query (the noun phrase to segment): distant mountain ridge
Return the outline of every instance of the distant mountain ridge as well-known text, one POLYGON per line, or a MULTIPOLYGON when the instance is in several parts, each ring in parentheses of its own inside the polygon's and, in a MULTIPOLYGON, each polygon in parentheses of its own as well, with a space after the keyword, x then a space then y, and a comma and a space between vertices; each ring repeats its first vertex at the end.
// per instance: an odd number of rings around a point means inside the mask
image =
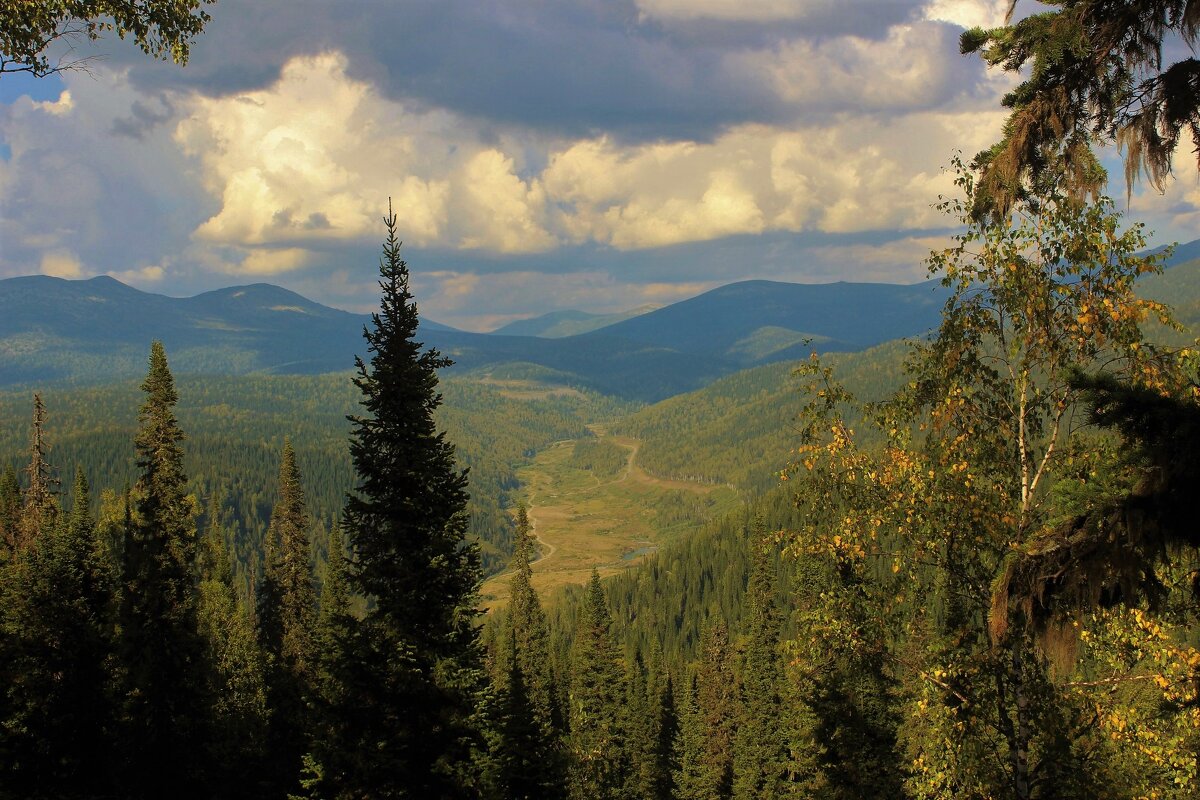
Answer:
POLYGON ((522 320, 516 320, 490 332, 497 335, 535 336, 545 338, 562 338, 589 332, 603 328, 624 320, 650 312, 660 307, 656 305, 646 305, 626 311, 610 314, 598 314, 575 310, 556 311, 522 320))
POLYGON ((743 366, 804 357, 810 349, 809 340, 827 350, 855 351, 896 338, 921 334, 937 326, 947 293, 936 280, 912 285, 869 283, 796 284, 754 279, 727 285, 603 329, 603 335, 656 344, 689 353, 718 355, 743 366))
MULTIPOLYGON (((947 292, 935 280, 913 285, 865 283, 797 284, 758 280, 739 282, 581 334, 559 337, 471 333, 424 320, 418 336, 456 361, 454 372, 471 371, 588 388, 648 403, 695 390, 748 367, 806 357, 813 346, 825 352, 854 352, 899 338, 921 335, 937 326, 947 292)), ((41 276, 0 279, 0 386, 39 385, 57 381, 96 382, 143 375, 150 340, 162 339, 176 372, 229 375, 252 373, 314 374, 349 370, 365 346, 361 334, 370 317, 328 307, 280 287, 262 283, 216 290, 187 298, 172 298, 135 289, 107 276, 75 281, 41 276)), ((1200 317, 1200 243, 1179 246, 1171 268, 1161 277, 1147 276, 1146 292, 1178 305, 1185 323, 1200 317)), ((543 315, 540 325, 553 327, 554 315, 543 315)))

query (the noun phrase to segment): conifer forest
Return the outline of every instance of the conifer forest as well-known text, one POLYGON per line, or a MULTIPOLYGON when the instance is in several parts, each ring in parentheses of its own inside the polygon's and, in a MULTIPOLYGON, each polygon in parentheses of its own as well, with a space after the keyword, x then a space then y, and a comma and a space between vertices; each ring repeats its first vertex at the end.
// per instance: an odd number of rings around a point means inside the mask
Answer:
MULTIPOLYGON (((149 330, 139 379, 10 380, 0 390, 0 799, 162 798, 576 800, 987 800, 1182 800, 1200 797, 1200 540, 1193 507, 1200 476, 1200 259, 1151 245, 1150 232, 1105 194, 1107 145, 1120 144, 1128 190, 1197 169, 1180 144, 1200 135, 1200 80, 1195 58, 1166 64, 1163 43, 1196 48, 1200 3, 1182 0, 1055 0, 1040 12, 961 34, 962 57, 1013 75, 1001 140, 977 155, 947 154, 954 192, 932 199, 944 235, 924 262, 937 305, 932 325, 851 347, 845 335, 760 326, 736 341, 720 371, 696 367, 708 351, 622 345, 584 333, 532 344, 503 336, 504 357, 426 324, 400 242, 407 222, 399 203, 376 222, 378 299, 353 356, 335 372, 173 370, 173 350, 149 330), (635 367, 656 378, 653 396, 636 387, 635 367)), ((114 28, 149 56, 182 62, 206 41, 211 2, 32 4, 45 18, 0 0, 0 68, 54 74, 43 50, 70 19, 83 39, 114 28)), ((53 363, 104 371, 104 356, 80 346, 53 363)), ((706 311, 696 335, 717 337, 726 318, 706 311)), ((0 366, 20 350, 0 333, 0 366)))

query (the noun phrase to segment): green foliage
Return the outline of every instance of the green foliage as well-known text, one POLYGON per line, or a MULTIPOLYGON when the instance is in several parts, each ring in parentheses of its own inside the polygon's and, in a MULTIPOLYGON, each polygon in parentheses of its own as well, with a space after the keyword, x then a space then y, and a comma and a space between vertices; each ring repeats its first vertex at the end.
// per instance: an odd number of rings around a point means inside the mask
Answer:
POLYGON ((566 797, 566 786, 561 755, 555 736, 540 716, 537 708, 527 691, 515 631, 510 629, 505 655, 502 679, 494 689, 494 696, 484 715, 487 719, 488 751, 485 761, 484 782, 488 796, 506 800, 536 800, 566 797))
POLYGON ((33 2, 7 3, 0 5, 0 72, 28 72, 39 77, 80 65, 73 62, 50 63, 45 51, 53 42, 81 37, 94 40, 106 31, 113 31, 123 40, 127 35, 145 53, 155 58, 169 59, 184 65, 188 59, 191 39, 202 31, 210 16, 200 6, 216 0, 195 0, 138 2, 134 0, 37 0, 33 2))
POLYGON ((724 799, 732 797, 733 781, 734 739, 740 715, 738 704, 739 687, 732 670, 728 632, 723 624, 718 623, 707 630, 702 646, 702 658, 696 676, 697 714, 691 723, 701 728, 701 750, 695 757, 695 782, 691 795, 698 798, 724 799))
POLYGON ((21 491, 15 469, 10 462, 0 476, 0 564, 8 560, 16 549, 21 519, 21 491))
MULTIPOLYGON (((762 493, 777 484, 779 472, 786 466, 790 439, 795 442, 795 382, 791 377, 795 364, 790 362, 747 369, 722 379, 701 390, 673 397, 625 418, 613 427, 614 432, 640 439, 639 463, 648 471, 659 477, 732 485, 762 493)), ((832 357, 849 386, 869 396, 880 396, 897 387, 899 379, 895 365, 905 351, 902 343, 892 342, 860 353, 842 354, 832 357)))
POLYGON ((5 687, 0 702, 0 765, 5 775, 2 797, 83 797, 106 791, 111 772, 114 705, 108 662, 113 651, 113 598, 116 570, 97 537, 90 513, 89 487, 81 472, 76 473, 72 513, 0 568, 0 679, 5 687))
POLYGON ((122 736, 126 786, 131 797, 156 797, 185 781, 200 783, 210 720, 205 665, 205 642, 198 632, 195 572, 197 546, 193 502, 186 494, 182 444, 183 434, 172 412, 178 398, 161 343, 155 342, 151 349, 148 374, 142 385, 146 398, 139 412, 140 427, 135 442, 140 475, 131 497, 132 508, 126 524, 121 585, 119 660, 125 727, 122 736))
MULTIPOLYGON (((233 378, 186 376, 180 380, 178 418, 190 437, 184 460, 188 492, 204 498, 218 492, 225 500, 235 562, 235 581, 245 595, 261 570, 270 513, 278 499, 275 488, 284 437, 289 438, 296 452, 297 465, 305 477, 306 504, 313 521, 313 556, 318 563, 324 559, 325 538, 354 479, 346 444, 348 425, 345 417, 355 411, 354 387, 344 374, 317 376, 245 376, 233 378)), ((586 436, 585 422, 616 413, 627 406, 592 393, 512 398, 495 386, 456 379, 442 384, 447 403, 437 411, 437 420, 455 444, 459 465, 469 469, 473 496, 469 505, 471 539, 480 542, 486 571, 499 572, 512 552, 513 524, 506 511, 519 484, 515 470, 536 450, 554 441, 586 436)), ((44 393, 51 412, 48 424, 55 443, 54 458, 64 464, 79 464, 96 485, 98 494, 107 489, 118 493, 138 476, 132 459, 125 455, 135 430, 136 386, 124 383, 83 389, 58 388, 44 393)), ((0 463, 25 469, 31 432, 26 392, 0 393, 0 463)))
POLYGON ((269 713, 264 651, 259 648, 253 619, 247 604, 241 603, 233 585, 231 558, 226 545, 226 537, 215 514, 209 514, 209 526, 200 544, 197 620, 198 630, 204 642, 208 681, 207 694, 212 700, 213 727, 205 757, 204 767, 212 786, 237 787, 225 791, 250 796, 261 790, 259 783, 248 779, 261 763, 269 713))
POLYGON ((416 342, 417 310, 409 290, 407 265, 400 259, 394 216, 389 212, 383 256, 380 261, 381 309, 364 335, 371 354, 369 364, 359 359, 355 384, 361 392, 362 414, 353 416, 350 446, 358 484, 347 498, 341 522, 353 555, 347 574, 349 586, 369 604, 365 617, 344 643, 335 671, 334 725, 327 740, 320 743, 327 780, 339 795, 426 796, 461 796, 474 781, 468 754, 478 735, 475 716, 482 675, 475 623, 479 570, 476 548, 467 544, 466 475, 456 468, 453 447, 437 429, 433 413, 441 403, 436 372, 449 361, 416 342))
POLYGON ((257 597, 257 636, 266 660, 266 685, 271 709, 270 728, 270 758, 276 781, 285 786, 294 780, 300 759, 310 748, 310 714, 318 681, 317 628, 317 598, 311 563, 310 523, 305 506, 305 495, 294 451, 289 440, 285 438, 279 473, 280 499, 274 508, 267 536, 264 570, 257 597))
MULTIPOLYGON (((1053 680, 1048 663, 1031 636, 1030 595, 1012 583, 1012 566, 1023 553, 1042 553, 1054 540, 1054 524, 1062 513, 1051 490, 1071 465, 1064 457, 1082 445, 1070 417, 1082 396, 1074 371, 1100 362, 1144 386, 1166 389, 1178 378, 1171 357, 1146 342, 1140 326, 1149 317, 1170 321, 1162 305, 1135 296, 1135 278, 1156 268, 1156 258, 1137 254, 1145 246, 1138 226, 1122 231, 1108 201, 1085 208, 1053 194, 1018 206, 1013 216, 992 225, 969 220, 977 198, 975 182, 960 164, 959 181, 966 197, 943 205, 968 226, 954 247, 932 254, 931 267, 952 291, 938 333, 927 343, 915 345, 906 367, 909 385, 865 414, 882 443, 867 445, 846 419, 862 406, 816 359, 803 370, 810 380, 797 473, 805 524, 789 541, 793 553, 826 570, 798 645, 813 665, 811 703, 818 721, 847 720, 845 700, 871 696, 875 719, 893 718, 892 731, 900 731, 907 791, 917 797, 986 796, 1004 785, 1016 798, 1095 796, 1113 777, 1101 777, 1106 745, 1086 704, 1053 680), (889 697, 897 691, 909 697, 900 708, 889 697)), ((834 752, 868 752, 867 746, 843 738, 856 727, 843 723, 819 739, 834 752)), ((845 772, 831 759, 824 765, 833 788, 869 771, 845 772)))
POLYGON ((631 770, 629 747, 629 722, 625 700, 624 672, 617 647, 611 632, 612 622, 597 572, 593 571, 573 648, 569 713, 571 765, 570 796, 576 800, 591 798, 610 800, 624 797, 631 770))
POLYGON ((1144 174, 1159 191, 1171 170, 1171 159, 1184 133, 1200 134, 1200 65, 1191 57, 1163 67, 1164 41, 1176 36, 1193 45, 1200 30, 1200 18, 1187 0, 1137 0, 1115 3, 1104 0, 1046 0, 1056 10, 1030 15, 1015 23, 987 31, 976 28, 962 34, 961 51, 979 54, 987 64, 1022 74, 1022 82, 1004 97, 1003 104, 1012 110, 1001 141, 977 157, 982 191, 975 199, 974 211, 1003 218, 1026 197, 1057 187, 1078 201, 1088 195, 1098 198, 1107 177, 1092 149, 1093 144, 1116 144, 1125 150, 1127 186, 1144 174))
POLYGON ((573 468, 589 472, 598 479, 604 480, 617 476, 625 467, 629 458, 627 450, 607 440, 584 438, 575 442, 569 464, 573 468))
POLYGON ((774 562, 765 546, 766 532, 760 518, 754 526, 752 536, 757 543, 746 601, 748 607, 747 638, 742 667, 742 716, 736 733, 734 747, 734 797, 740 800, 767 800, 785 795, 789 769, 789 739, 783 697, 783 667, 779 649, 780 628, 774 596, 774 562))

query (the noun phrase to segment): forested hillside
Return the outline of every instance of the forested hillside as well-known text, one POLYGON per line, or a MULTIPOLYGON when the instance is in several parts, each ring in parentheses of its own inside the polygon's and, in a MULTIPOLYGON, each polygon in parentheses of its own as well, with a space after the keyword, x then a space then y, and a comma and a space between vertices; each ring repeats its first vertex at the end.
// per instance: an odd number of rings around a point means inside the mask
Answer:
MULTIPOLYGON (((276 496, 274 481, 285 436, 294 444, 309 500, 309 509, 322 533, 314 539, 319 560, 323 562, 326 534, 340 513, 345 494, 354 484, 347 447, 348 415, 361 412, 348 373, 315 376, 180 377, 178 417, 185 433, 184 460, 192 491, 204 506, 215 494, 228 512, 226 521, 236 533, 233 545, 244 587, 259 569, 264 537, 276 496)), ((482 544, 485 568, 490 571, 503 566, 511 553, 512 523, 505 509, 516 486, 515 469, 532 452, 553 441, 587 435, 585 423, 620 415, 628 406, 590 392, 554 393, 528 383, 506 388, 463 380, 447 380, 441 385, 446 402, 438 415, 462 465, 471 471, 471 536, 482 544)), ((98 497, 105 491, 116 494, 137 476, 132 443, 139 393, 134 381, 88 388, 50 388, 41 394, 47 409, 45 433, 55 471, 67 483, 76 466, 82 467, 98 497)), ((22 468, 27 458, 33 405, 31 391, 0 392, 0 464, 22 468)))
MULTIPOLYGON (((613 430, 643 440, 641 459, 646 469, 660 476, 732 484, 740 488, 764 491, 775 485, 793 450, 799 443, 796 419, 801 404, 797 381, 792 377, 797 362, 786 362, 749 369, 724 378, 701 390, 671 398, 641 410, 621 420, 613 430)), ((883 398, 903 379, 897 367, 908 349, 903 342, 892 342, 863 352, 831 356, 848 388, 864 399, 883 398)))

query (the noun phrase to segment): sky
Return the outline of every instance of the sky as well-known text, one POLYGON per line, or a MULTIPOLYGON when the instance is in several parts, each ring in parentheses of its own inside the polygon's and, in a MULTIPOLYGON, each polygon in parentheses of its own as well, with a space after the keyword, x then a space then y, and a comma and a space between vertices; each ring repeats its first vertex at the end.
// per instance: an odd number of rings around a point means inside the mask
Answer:
MULTIPOLYGON (((948 242, 954 223, 934 208, 939 196, 955 193, 947 167, 956 150, 970 157, 997 139, 1005 116, 999 100, 1015 80, 957 52, 963 28, 1001 24, 1006 0, 219 0, 185 67, 153 61, 126 41, 78 43, 69 57, 86 59, 87 69, 41 79, 0 74, 0 278, 39 273, 72 279, 107 274, 143 290, 178 296, 245 283, 273 282, 332 306, 363 312, 376 307, 378 254, 390 197, 422 316, 469 330, 489 330, 513 320, 565 308, 604 313, 677 301, 736 280, 915 282, 926 278, 925 255, 948 242)), ((1141 186, 1127 207, 1128 218, 1147 223, 1153 244, 1200 237, 1200 181, 1186 151, 1176 179, 1162 195, 1141 186)), ((1126 209, 1119 162, 1113 161, 1111 192, 1126 209)))

